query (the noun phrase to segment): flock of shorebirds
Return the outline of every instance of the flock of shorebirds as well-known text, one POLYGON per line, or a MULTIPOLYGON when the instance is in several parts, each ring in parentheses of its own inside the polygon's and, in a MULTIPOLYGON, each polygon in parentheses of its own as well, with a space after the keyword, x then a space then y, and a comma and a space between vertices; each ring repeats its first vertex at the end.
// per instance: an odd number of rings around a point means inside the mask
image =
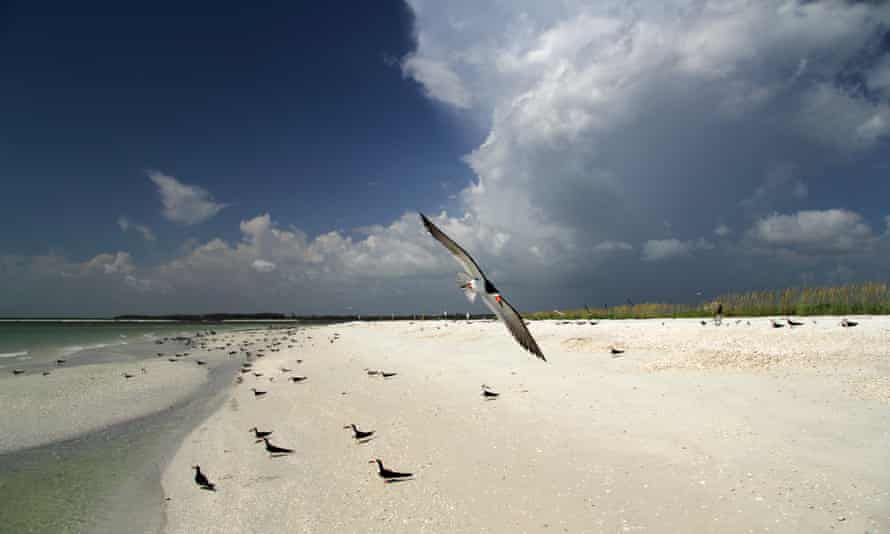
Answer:
MULTIPOLYGON (((264 374, 254 370, 253 363, 256 359, 264 357, 266 351, 278 351, 286 342, 289 349, 302 343, 296 336, 297 331, 292 329, 284 330, 280 337, 274 337, 274 334, 267 333, 261 340, 266 346, 259 350, 251 348, 255 341, 242 340, 241 345, 235 349, 231 340, 220 347, 214 348, 226 350, 229 356, 243 354, 245 361, 241 364, 240 373, 234 381, 238 384, 244 384, 244 375, 253 376, 254 380, 262 378, 264 374)), ((293 449, 274 444, 270 440, 274 430, 261 430, 256 426, 248 429, 256 443, 263 443, 271 458, 292 455, 295 451, 293 449)), ((378 475, 387 483, 414 477, 412 473, 400 472, 386 468, 378 457, 368 461, 377 465, 378 475)), ((353 438, 357 444, 367 443, 375 436, 375 430, 361 430, 356 424, 352 423, 342 427, 351 431, 353 438)), ((205 490, 216 491, 216 486, 201 469, 200 465, 193 465, 194 480, 198 487, 205 490)), ((368 368, 364 371, 370 376, 378 376, 387 379, 397 376, 396 372, 368 368)), ((268 391, 250 387, 254 399, 263 399, 268 395, 268 391)), ((309 380, 307 376, 291 375, 286 378, 293 383, 299 383, 309 380)), ((279 370, 284 374, 294 373, 292 368, 280 366, 279 370)), ((335 332, 328 341, 333 344, 339 339, 340 334, 335 332)), ((311 342, 312 336, 306 333, 306 342, 311 342)), ((303 364, 303 359, 296 359, 296 365, 303 364)), ((267 377, 269 381, 274 381, 276 377, 267 377)))

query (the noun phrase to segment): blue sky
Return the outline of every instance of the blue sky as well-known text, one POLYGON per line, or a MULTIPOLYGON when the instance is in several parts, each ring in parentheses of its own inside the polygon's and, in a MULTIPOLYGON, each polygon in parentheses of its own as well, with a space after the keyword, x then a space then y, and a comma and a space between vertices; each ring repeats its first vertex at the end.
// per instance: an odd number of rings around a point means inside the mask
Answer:
POLYGON ((0 314, 110 314, 131 312, 278 311, 302 313, 473 310, 453 287, 454 263, 420 228, 415 210, 426 211, 476 255, 498 286, 523 310, 658 299, 685 301, 735 290, 885 278, 890 262, 890 7, 859 2, 594 2, 410 2, 288 3, 260 8, 227 2, 188 6, 160 1, 149 6, 7 3, 0 10, 0 179, 0 274, 0 314))

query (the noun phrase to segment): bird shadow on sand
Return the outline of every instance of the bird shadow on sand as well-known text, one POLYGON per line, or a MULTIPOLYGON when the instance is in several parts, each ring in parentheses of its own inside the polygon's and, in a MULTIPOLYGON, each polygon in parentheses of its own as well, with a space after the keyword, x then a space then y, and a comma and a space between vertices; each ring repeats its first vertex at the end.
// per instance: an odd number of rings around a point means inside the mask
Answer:
POLYGON ((393 484, 407 482, 415 481, 415 477, 411 477, 411 478, 389 479, 384 481, 384 483, 389 484, 393 484))
POLYGON ((370 438, 359 439, 361 440, 355 440, 357 444, 365 444, 375 439, 372 437, 368 437, 370 438))
POLYGON ((270 455, 269 456, 273 458, 286 457, 290 456, 294 453, 270 453, 270 455))
POLYGON ((215 486, 210 486, 202 485, 201 487, 200 485, 200 489, 207 491, 214 492, 216 492, 216 490, 215 486))

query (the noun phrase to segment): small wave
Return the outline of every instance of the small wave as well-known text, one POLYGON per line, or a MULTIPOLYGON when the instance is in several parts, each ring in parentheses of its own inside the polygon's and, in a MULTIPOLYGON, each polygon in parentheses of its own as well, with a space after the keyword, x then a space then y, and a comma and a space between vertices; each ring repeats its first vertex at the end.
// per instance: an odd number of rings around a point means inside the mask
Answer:
POLYGON ((21 352, 4 353, 0 353, 0 358, 12 358, 16 357, 27 356, 29 353, 26 351, 19 351, 21 352))
POLYGON ((126 343, 98 343, 100 344, 95 344, 83 346, 77 345, 63 347, 60 352, 64 355, 69 355, 78 352, 86 350, 92 350, 99 349, 115 345, 124 344, 126 343))

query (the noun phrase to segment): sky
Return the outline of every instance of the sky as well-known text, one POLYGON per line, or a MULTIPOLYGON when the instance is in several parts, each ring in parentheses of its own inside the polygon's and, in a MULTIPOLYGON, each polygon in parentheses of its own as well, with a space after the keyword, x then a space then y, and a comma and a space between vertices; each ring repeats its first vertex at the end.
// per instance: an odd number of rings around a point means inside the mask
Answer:
POLYGON ((0 315, 110 315, 126 313, 278 312, 291 313, 426 313, 483 311, 464 300, 453 279, 458 266, 424 230, 416 213, 421 210, 473 254, 504 295, 523 311, 647 301, 693 302, 727 292, 888 279, 890 258, 890 5, 884 2, 699 0, 649 1, 410 0, 336 3, 292 2, 255 7, 227 2, 134 5, 6 2, 0 10, 0 315))

